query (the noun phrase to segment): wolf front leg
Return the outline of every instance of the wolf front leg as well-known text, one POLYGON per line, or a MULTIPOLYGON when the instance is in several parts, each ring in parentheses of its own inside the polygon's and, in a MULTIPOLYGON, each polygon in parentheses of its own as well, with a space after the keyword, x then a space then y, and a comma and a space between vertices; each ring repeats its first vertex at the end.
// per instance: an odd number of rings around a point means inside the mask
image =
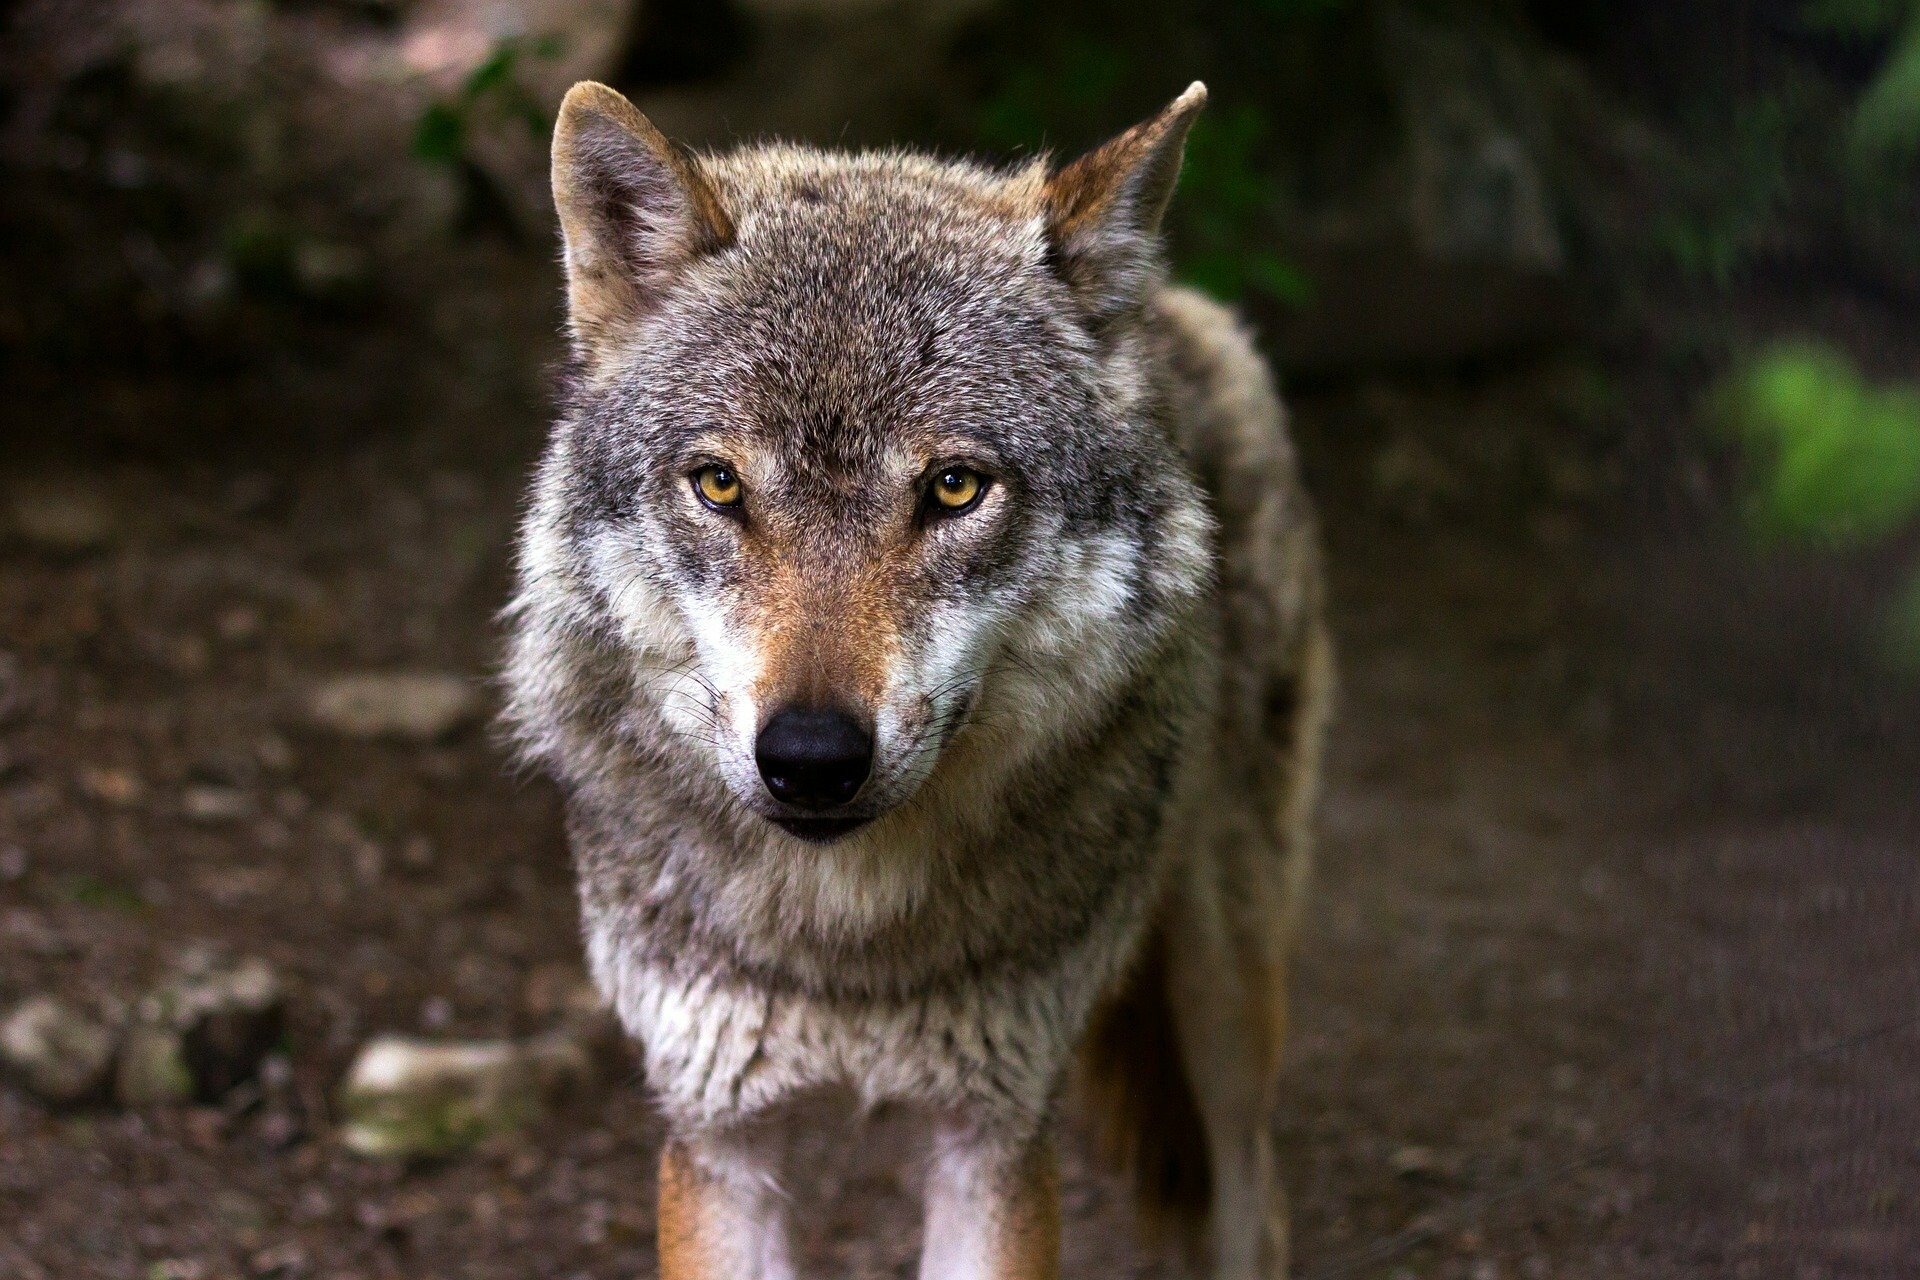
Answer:
POLYGON ((786 1198, 777 1181, 770 1162, 751 1149, 705 1141, 674 1139, 662 1151, 659 1173, 658 1246, 660 1280, 793 1280, 786 1198))
POLYGON ((1051 1138, 1046 1133, 1017 1142, 999 1141, 973 1133, 947 1132, 937 1141, 927 1178, 925 1242, 920 1267, 920 1280, 1058 1280, 1060 1260, 1060 1216, 1057 1162, 1051 1138))

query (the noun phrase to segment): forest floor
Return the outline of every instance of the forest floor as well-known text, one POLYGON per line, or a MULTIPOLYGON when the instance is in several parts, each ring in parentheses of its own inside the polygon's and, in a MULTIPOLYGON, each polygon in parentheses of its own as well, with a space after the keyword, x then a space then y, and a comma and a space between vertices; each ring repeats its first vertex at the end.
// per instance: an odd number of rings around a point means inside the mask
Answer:
MULTIPOLYGON (((1538 410, 1539 369, 1298 396, 1298 428, 1327 523, 1343 676, 1279 1127, 1296 1220, 1296 1271, 1303 1276, 1887 1276, 1920 1270, 1920 1053, 1912 1030, 1838 1042, 1911 1013, 1920 983, 1916 925, 1913 703, 1848 656, 1859 585, 1751 560, 1709 520, 1677 532, 1615 493, 1482 510, 1480 475, 1406 463, 1378 423, 1418 422, 1423 439, 1487 438, 1538 410)), ((312 730, 298 710, 312 680, 343 671, 404 666, 490 678, 518 501, 543 412, 526 350, 547 351, 540 308, 520 306, 494 380, 444 374, 414 426, 251 441, 178 459, 83 456, 53 446, 5 464, 4 485, 69 493, 107 516, 85 545, 58 551, 15 538, 0 559, 0 1007, 32 993, 134 988, 195 943, 267 958, 292 986, 285 1084, 246 1106, 54 1110, 0 1085, 0 1276, 39 1278, 627 1277, 652 1274, 654 1124, 634 1079, 612 1079, 515 1144, 403 1167, 355 1157, 337 1143, 332 1093, 357 1046, 379 1031, 471 1036, 537 1031, 578 960, 574 898, 554 792, 515 774, 481 722, 430 748, 350 741, 312 730)), ((824 1130, 803 1155, 803 1252, 817 1275, 909 1275, 917 1231, 883 1116, 871 1141, 824 1130)), ((1068 1276, 1150 1276, 1112 1181, 1069 1143, 1068 1276)), ((127 388, 92 387, 48 420, 111 400, 125 414, 127 388)))

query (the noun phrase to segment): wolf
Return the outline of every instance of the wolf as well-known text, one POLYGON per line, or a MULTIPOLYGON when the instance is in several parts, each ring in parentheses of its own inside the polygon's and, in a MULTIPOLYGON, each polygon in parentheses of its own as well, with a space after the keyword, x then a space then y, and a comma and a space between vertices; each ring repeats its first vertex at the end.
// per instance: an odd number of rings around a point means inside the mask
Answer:
POLYGON ((615 90, 583 82, 564 98, 551 148, 572 346, 564 403, 532 485, 509 624, 506 716, 521 748, 563 788, 591 973, 641 1050, 646 1081, 668 1124, 658 1180, 660 1274, 668 1280, 790 1277, 795 1266, 777 1151, 829 1093, 908 1117, 924 1148, 922 1280, 1027 1280, 1058 1275, 1060 1216, 1053 1142, 1064 1098, 1083 1096, 1176 1264, 1214 1280, 1276 1280, 1287 1268, 1286 1210, 1269 1129, 1287 1009, 1288 956, 1309 871, 1309 816, 1333 679, 1317 535, 1269 370, 1230 311, 1168 281, 1159 234, 1204 86, 1068 165, 1041 159, 1002 168, 897 150, 848 154, 774 143, 700 155, 672 143, 615 90))

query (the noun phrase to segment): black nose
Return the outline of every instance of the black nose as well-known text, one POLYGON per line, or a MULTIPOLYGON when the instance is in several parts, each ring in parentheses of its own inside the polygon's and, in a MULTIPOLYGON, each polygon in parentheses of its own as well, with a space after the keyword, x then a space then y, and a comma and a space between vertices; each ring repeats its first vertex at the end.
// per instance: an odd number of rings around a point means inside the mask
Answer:
POLYGON ((774 714, 761 729, 756 744, 756 762, 769 792, 783 803, 809 810, 825 810, 851 801, 867 779, 873 760, 872 736, 852 718, 842 712, 789 707, 774 714))

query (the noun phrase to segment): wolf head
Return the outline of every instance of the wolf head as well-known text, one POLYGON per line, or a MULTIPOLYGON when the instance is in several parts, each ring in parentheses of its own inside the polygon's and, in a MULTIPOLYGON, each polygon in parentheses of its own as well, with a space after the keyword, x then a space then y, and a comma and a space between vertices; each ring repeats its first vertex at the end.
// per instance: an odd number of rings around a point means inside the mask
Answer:
POLYGON ((614 90, 582 83, 562 105, 552 151, 577 376, 542 470, 524 546, 514 712, 537 745, 568 712, 554 701, 597 699, 595 715, 671 769, 719 783, 741 813, 810 840, 835 840, 928 789, 959 738, 977 737, 968 769, 999 773, 1091 725, 1208 583, 1209 519, 1154 393, 1157 350, 1146 318, 1161 277, 1157 232, 1204 89, 1197 83, 1162 113, 1058 171, 1042 163, 1006 172, 898 153, 843 155, 773 145, 702 158, 674 146, 614 90), (585 693, 568 661, 622 673, 614 692, 585 693))

